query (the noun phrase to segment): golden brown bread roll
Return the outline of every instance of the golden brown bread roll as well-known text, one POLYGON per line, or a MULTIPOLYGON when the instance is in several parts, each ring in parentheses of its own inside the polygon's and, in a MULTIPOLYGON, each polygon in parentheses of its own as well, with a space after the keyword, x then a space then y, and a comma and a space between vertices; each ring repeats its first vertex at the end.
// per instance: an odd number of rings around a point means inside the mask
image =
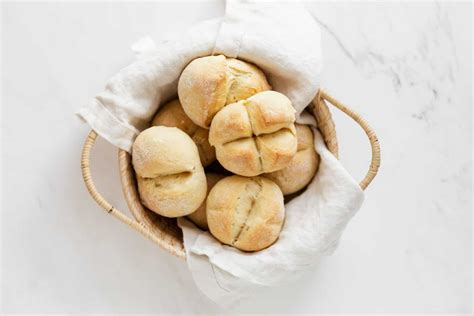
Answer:
POLYGON ((263 72, 252 64, 236 59, 226 57, 222 55, 197 58, 192 61, 183 71, 180 77, 178 85, 178 95, 185 112, 194 123, 204 128, 208 128, 214 115, 226 105, 249 97, 259 92, 271 89, 263 72))
POLYGON ((313 178, 318 168, 320 159, 314 148, 314 143, 313 134, 310 127, 306 125, 295 124, 298 144, 297 148, 297 152, 288 165, 283 169, 270 173, 262 175, 274 181, 280 188, 283 194, 287 195, 298 191, 305 187, 313 178))
POLYGON ((216 148, 217 160, 228 170, 241 176, 253 176, 282 169, 287 166, 297 151, 297 141, 295 127, 295 111, 289 99, 282 94, 274 91, 265 91, 257 94, 247 99, 228 105, 216 114, 211 124, 209 139, 210 144, 216 148))
POLYGON ((151 210, 165 217, 175 217, 188 215, 196 210, 206 198, 206 179, 203 168, 200 162, 197 147, 189 136, 178 128, 158 126, 149 128, 140 133, 133 144, 132 153, 132 162, 137 175, 138 189, 143 204, 151 210))
POLYGON ((190 136, 197 145, 201 162, 203 166, 207 166, 216 160, 215 149, 209 144, 208 139, 209 131, 194 124, 185 113, 178 99, 176 99, 162 106, 152 121, 152 126, 161 126, 176 127, 180 129, 190 136))
MULTIPOLYGON (((204 200, 204 201, 197 210, 187 216, 190 220, 200 228, 204 230, 209 230, 208 226, 206 214, 206 200, 204 200)), ((209 192, 216 183, 220 180, 226 176, 220 174, 214 173, 208 173, 206 174, 207 184, 207 192, 209 195, 209 192)))
POLYGON ((280 233, 284 220, 285 212, 282 193, 278 186, 270 180, 263 177, 248 178, 239 176, 230 176, 219 181, 211 190, 207 199, 207 219, 210 231, 214 237, 223 243, 245 251, 257 251, 266 248, 276 241, 280 233))

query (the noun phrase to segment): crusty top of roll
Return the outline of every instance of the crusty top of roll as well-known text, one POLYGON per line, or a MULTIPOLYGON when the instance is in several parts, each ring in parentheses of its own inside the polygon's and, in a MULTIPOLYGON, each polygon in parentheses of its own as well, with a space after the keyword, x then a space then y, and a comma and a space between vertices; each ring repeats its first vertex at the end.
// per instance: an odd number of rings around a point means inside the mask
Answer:
POLYGON ((235 102, 239 100, 245 99, 261 91, 269 90, 271 88, 267 81, 265 76, 262 71, 252 64, 236 59, 226 57, 222 55, 216 56, 208 56, 195 59, 184 69, 178 83, 178 95, 185 112, 195 124, 204 128, 208 128, 214 115, 227 104, 235 102))
POLYGON ((196 146, 190 137, 180 129, 172 127, 156 126, 147 129, 140 133, 133 144, 132 153, 132 161, 136 173, 145 178, 153 178, 160 175, 176 174, 193 170, 196 164, 196 158, 199 162, 199 155, 196 146))
POLYGON ((271 245, 278 237, 282 227, 285 213, 282 193, 276 184, 266 178, 260 177, 249 178, 238 176, 230 176, 219 181, 211 190, 207 199, 207 218, 210 231, 221 242, 235 247, 245 251, 255 251, 263 249, 271 245))
POLYGON ((192 121, 185 113, 178 98, 161 106, 159 110, 154 117, 151 124, 153 126, 161 126, 176 127, 183 131, 187 134, 191 136, 199 127, 195 124, 192 121))
POLYGON ((244 100, 229 105, 217 113, 212 122, 209 137, 210 144, 216 147, 217 159, 227 169, 237 174, 245 176, 254 176, 266 172, 272 172, 284 168, 289 162, 296 152, 297 146, 296 133, 294 124, 295 118, 295 111, 289 99, 282 94, 274 91, 264 91, 244 100))
POLYGON ((162 106, 158 112, 157 112, 152 121, 152 126, 161 126, 176 127, 180 129, 190 136, 198 147, 199 155, 203 166, 207 166, 215 160, 215 149, 209 144, 208 139, 209 131, 196 125, 185 113, 181 105, 180 101, 176 99, 162 106))
POLYGON ((311 129, 308 125, 299 124, 295 124, 296 129, 297 141, 298 142, 297 149, 299 151, 307 149, 314 149, 314 140, 313 133, 311 129))
POLYGON ((281 189, 284 195, 292 194, 300 190, 310 183, 314 176, 319 166, 319 157, 314 148, 314 143, 313 134, 310 127, 306 125, 295 124, 298 143, 298 147, 297 152, 288 165, 284 168, 271 173, 265 173, 264 176, 274 181, 281 189))

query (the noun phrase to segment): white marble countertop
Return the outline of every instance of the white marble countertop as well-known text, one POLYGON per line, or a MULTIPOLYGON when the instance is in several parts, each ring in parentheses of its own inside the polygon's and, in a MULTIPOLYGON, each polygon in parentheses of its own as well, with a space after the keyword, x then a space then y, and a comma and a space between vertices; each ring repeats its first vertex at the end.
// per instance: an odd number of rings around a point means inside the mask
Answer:
MULTIPOLYGON (((322 27, 325 66, 322 81, 326 89, 361 113, 377 131, 382 148, 382 167, 379 175, 367 191, 365 204, 348 227, 335 254, 327 258, 303 279, 290 286, 272 289, 236 307, 235 312, 309 313, 324 312, 467 312, 471 311, 472 195, 472 3, 342 3, 308 4, 322 27)), ((222 0, 196 3, 102 3, 50 4, 2 3, 2 207, 2 312, 224 312, 199 293, 184 262, 173 257, 105 213, 94 204, 83 185, 79 165, 81 147, 88 130, 72 113, 104 87, 107 78, 132 60, 129 45, 146 34, 158 39, 169 33, 184 29, 196 21, 221 15, 224 8, 222 0)), ((341 148, 341 160, 357 180, 363 177, 370 157, 368 144, 361 130, 346 117, 333 110, 341 148)), ((118 208, 126 209, 118 176, 117 149, 101 140, 93 154, 93 171, 100 189, 118 208)))

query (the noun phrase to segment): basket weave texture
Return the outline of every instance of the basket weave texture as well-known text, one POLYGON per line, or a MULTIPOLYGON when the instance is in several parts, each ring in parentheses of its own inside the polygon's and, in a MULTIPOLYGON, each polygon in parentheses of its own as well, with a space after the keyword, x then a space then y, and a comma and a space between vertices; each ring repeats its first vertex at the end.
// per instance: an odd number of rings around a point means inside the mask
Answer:
MULTIPOLYGON (((185 259, 185 253, 181 229, 177 225, 176 219, 163 217, 149 210, 142 205, 138 192, 130 154, 123 150, 119 149, 119 159, 120 175, 124 196, 131 212, 135 219, 129 217, 112 206, 97 190, 92 180, 90 169, 90 151, 97 137, 96 133, 92 130, 89 134, 84 145, 81 162, 81 168, 86 186, 93 199, 106 211, 142 234, 164 249, 181 258, 185 259)), ((365 177, 360 183, 361 188, 365 189, 376 175, 380 164, 380 149, 376 135, 366 121, 359 115, 320 89, 311 105, 307 110, 315 116, 318 127, 329 151, 338 158, 338 145, 335 127, 326 101, 330 103, 349 116, 360 125, 368 137, 372 148, 372 160, 368 171, 365 177)))

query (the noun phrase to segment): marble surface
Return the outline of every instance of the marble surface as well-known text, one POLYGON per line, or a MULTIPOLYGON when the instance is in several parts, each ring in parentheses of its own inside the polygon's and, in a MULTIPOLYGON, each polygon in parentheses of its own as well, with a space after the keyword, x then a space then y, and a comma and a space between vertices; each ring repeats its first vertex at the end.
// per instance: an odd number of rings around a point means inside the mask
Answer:
MULTIPOLYGON (((316 2, 307 5, 321 26, 325 64, 322 81, 326 89, 361 113, 377 131, 382 148, 382 167, 379 175, 367 191, 365 204, 347 228, 337 251, 301 280, 288 286, 271 289, 236 307, 231 312, 305 313, 360 312, 447 312, 468 313, 471 309, 472 289, 472 3, 316 2)), ((102 88, 107 78, 131 61, 130 44, 147 33, 156 39, 183 29, 200 20, 221 15, 224 9, 222 0, 195 3, 33 3, 2 3, 2 97, 1 101, 2 163, 2 233, 2 312, 130 312, 192 313, 229 312, 209 302, 196 288, 184 262, 171 256, 103 212, 90 199, 83 185, 79 165, 80 149, 88 130, 72 113, 102 88)), ((341 148, 341 160, 357 180, 363 177, 370 159, 369 144, 355 124, 335 110, 334 114, 341 148)), ((93 153, 93 171, 99 190, 120 209, 126 209, 119 184, 116 148, 100 140, 93 153)))

